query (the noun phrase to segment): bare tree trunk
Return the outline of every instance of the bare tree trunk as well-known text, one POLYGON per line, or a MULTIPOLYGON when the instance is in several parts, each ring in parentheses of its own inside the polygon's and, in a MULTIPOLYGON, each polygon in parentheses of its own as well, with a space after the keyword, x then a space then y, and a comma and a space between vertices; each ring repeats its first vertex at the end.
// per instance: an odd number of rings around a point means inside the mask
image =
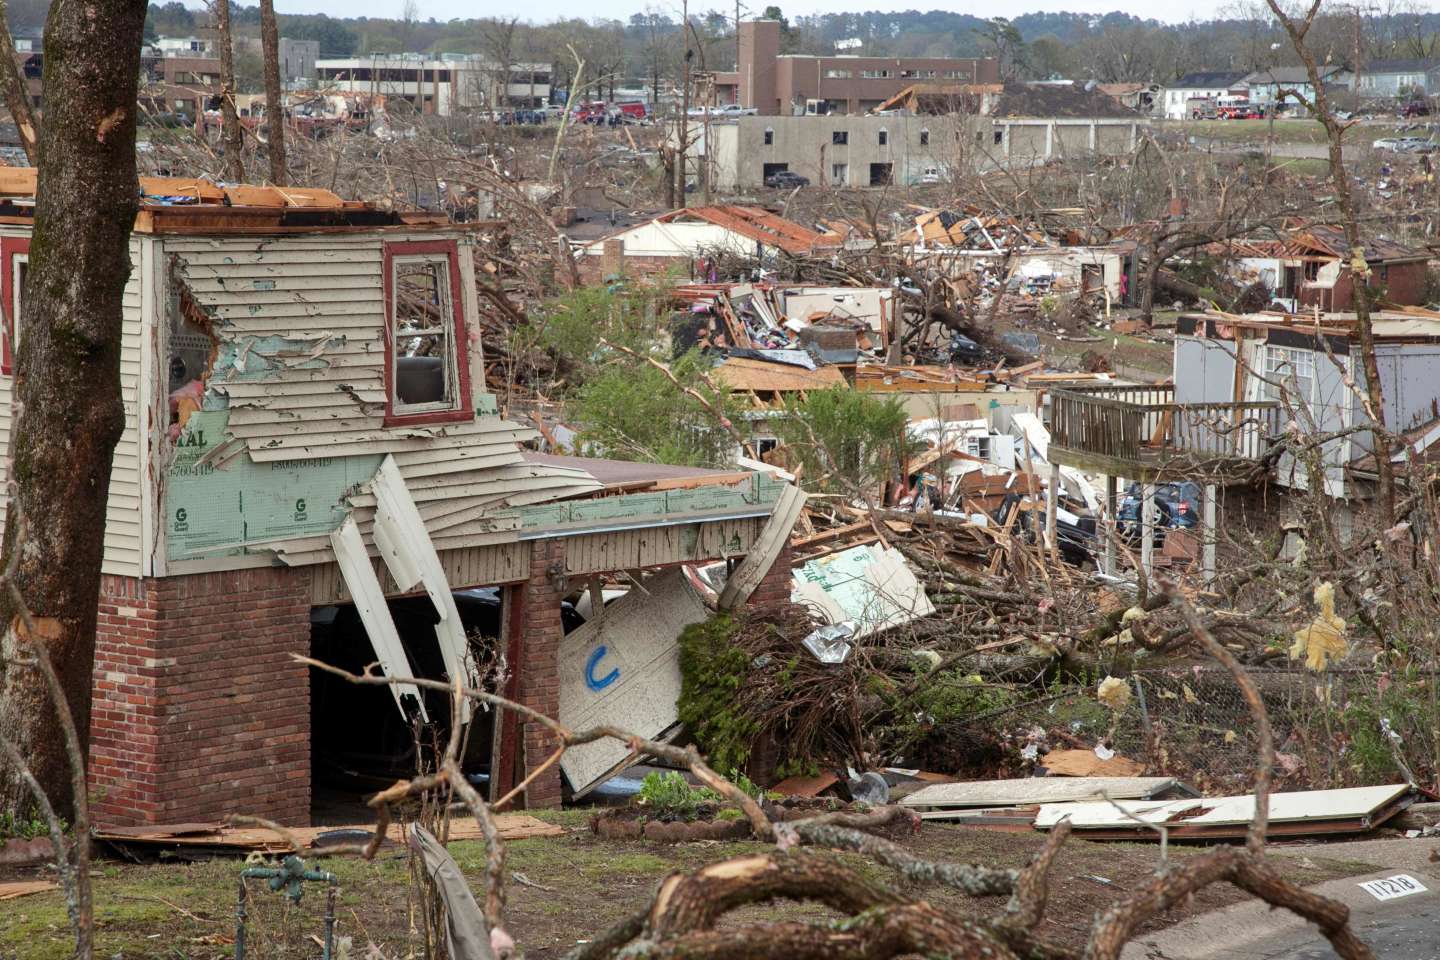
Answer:
MULTIPOLYGON (((45 33, 46 120, 39 144, 39 178, 16 372, 16 420, 10 443, 12 492, 7 511, 3 561, 18 563, 13 581, 34 615, 35 639, 44 643, 68 703, 80 745, 88 742, 95 635, 106 507, 113 452, 125 423, 119 376, 123 292, 131 267, 127 246, 137 212, 136 109, 145 5, 131 0, 92 0, 85 4, 53 4, 45 33), (18 519, 28 518, 28 537, 16 562, 18 519)), ((16 632, 17 607, 9 593, 0 596, 0 622, 7 625, 0 647, 0 736, 13 742, 62 817, 74 817, 75 799, 63 739, 56 734, 55 711, 39 672, 22 664, 28 641, 16 632)), ((11 765, 0 763, 0 810, 28 810, 31 796, 11 765)))
POLYGON ((272 0, 260 0, 261 36, 263 52, 266 101, 266 116, 271 174, 271 182, 277 186, 287 186, 283 95, 281 85, 278 49, 278 32, 272 0))
POLYGON ((0 0, 0 31, 7 46, 6 53, 0 66, 0 92, 15 124, 27 158, 32 166, 38 162, 37 149, 38 124, 23 77, 13 55, 14 45, 8 24, 8 2, 0 0))
POLYGON ((222 131, 225 177, 232 182, 241 183, 245 178, 243 155, 243 136, 235 103, 235 77, 229 0, 215 0, 218 34, 219 32, 222 131))
POLYGON ((1384 396, 1379 374, 1370 312, 1369 269, 1364 256, 1364 245, 1351 193, 1349 177, 1343 162, 1342 137, 1348 124, 1340 121, 1331 112, 1315 56, 1305 43, 1305 38, 1321 7, 1321 0, 1314 0, 1303 19, 1297 20, 1287 16, 1275 0, 1266 1, 1286 32, 1305 66, 1311 87, 1316 92, 1312 110, 1327 132, 1329 167, 1350 254, 1350 266, 1356 323, 1366 384, 1367 413, 1372 421, 1378 484, 1377 498, 1381 516, 1387 528, 1395 525, 1395 479, 1389 451, 1389 433, 1384 422, 1384 396))

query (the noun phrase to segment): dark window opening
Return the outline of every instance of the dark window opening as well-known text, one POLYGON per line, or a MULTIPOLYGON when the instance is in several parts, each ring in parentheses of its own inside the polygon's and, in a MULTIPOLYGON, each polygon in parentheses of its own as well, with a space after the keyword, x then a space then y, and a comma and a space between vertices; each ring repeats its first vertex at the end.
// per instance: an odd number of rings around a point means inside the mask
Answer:
POLYGON ((769 128, 764 131, 763 138, 763 143, 767 146, 773 145, 774 139, 774 130, 769 128))
POLYGON ((871 163, 870 167, 869 186, 887 186, 893 184, 893 163, 871 163))
POLYGON ((928 146, 930 142, 930 132, 926 129, 921 129, 919 136, 919 142, 920 146, 928 146))
POLYGON ((434 243, 398 243, 385 246, 385 289, 388 315, 385 345, 387 365, 387 422, 445 422, 471 418, 470 395, 456 248, 453 240, 434 243))
POLYGON ((888 143, 888 131, 881 129, 878 134, 878 144, 885 147, 888 143))
POLYGON ((848 144, 848 131, 834 131, 832 134, 832 145, 844 145, 848 144))
POLYGON ((993 134, 993 145, 1003 145, 1004 132, 1003 130, 996 130, 993 134))

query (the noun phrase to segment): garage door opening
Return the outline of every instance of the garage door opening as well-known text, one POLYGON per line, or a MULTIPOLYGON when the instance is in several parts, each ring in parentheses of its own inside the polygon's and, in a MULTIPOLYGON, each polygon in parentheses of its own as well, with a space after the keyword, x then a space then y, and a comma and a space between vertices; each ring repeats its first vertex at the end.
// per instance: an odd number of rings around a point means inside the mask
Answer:
MULTIPOLYGON (((436 749, 443 749, 450 735, 451 709, 447 693, 420 689, 426 721, 412 698, 402 696, 400 704, 389 686, 356 684, 320 671, 312 671, 310 704, 311 714, 312 819, 317 822, 366 822, 372 817, 363 800, 374 792, 425 769, 433 769, 436 749)), ((376 653, 353 603, 311 609, 311 651, 314 658, 357 674, 376 661, 376 653)), ((434 625, 438 619, 432 601, 423 596, 392 600, 387 604, 406 657, 417 678, 448 679, 434 625)), ((456 591, 454 595, 475 662, 484 674, 496 662, 502 621, 502 592, 494 587, 456 591)), ((468 727, 464 768, 475 784, 484 784, 489 772, 493 711, 476 710, 468 727)))

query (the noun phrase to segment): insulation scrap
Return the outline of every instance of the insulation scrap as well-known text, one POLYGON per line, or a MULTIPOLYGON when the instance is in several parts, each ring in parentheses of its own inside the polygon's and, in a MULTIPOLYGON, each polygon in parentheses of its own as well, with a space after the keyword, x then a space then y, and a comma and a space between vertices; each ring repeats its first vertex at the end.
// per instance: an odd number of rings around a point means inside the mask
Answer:
POLYGON ((1111 710, 1118 713, 1128 705, 1131 699, 1131 690, 1127 681, 1113 677, 1106 677, 1099 685, 1097 693, 1097 699, 1111 710))
POLYGON ((1321 609, 1309 625, 1294 633, 1295 641, 1289 652, 1290 659, 1299 659, 1303 654, 1308 669, 1318 672, 1325 670, 1331 661, 1340 659, 1349 651, 1345 637, 1346 621, 1335 614, 1334 585, 1327 581, 1318 585, 1314 592, 1314 601, 1321 609))

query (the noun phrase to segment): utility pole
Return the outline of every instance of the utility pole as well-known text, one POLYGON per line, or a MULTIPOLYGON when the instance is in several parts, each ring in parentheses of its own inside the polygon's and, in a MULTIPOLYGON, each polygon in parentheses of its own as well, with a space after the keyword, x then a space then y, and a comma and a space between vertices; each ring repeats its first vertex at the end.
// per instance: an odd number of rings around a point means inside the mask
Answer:
POLYGON ((735 44, 736 48, 735 57, 735 65, 737 73, 737 79, 740 66, 740 30, 741 8, 741 0, 736 0, 735 7, 735 44))
POLYGON ((680 33, 682 44, 682 105, 679 122, 679 139, 677 153, 677 208, 682 209, 686 207, 686 167, 688 151, 688 116, 690 100, 690 64, 691 52, 688 46, 689 35, 688 18, 688 0, 682 0, 682 20, 680 33))

